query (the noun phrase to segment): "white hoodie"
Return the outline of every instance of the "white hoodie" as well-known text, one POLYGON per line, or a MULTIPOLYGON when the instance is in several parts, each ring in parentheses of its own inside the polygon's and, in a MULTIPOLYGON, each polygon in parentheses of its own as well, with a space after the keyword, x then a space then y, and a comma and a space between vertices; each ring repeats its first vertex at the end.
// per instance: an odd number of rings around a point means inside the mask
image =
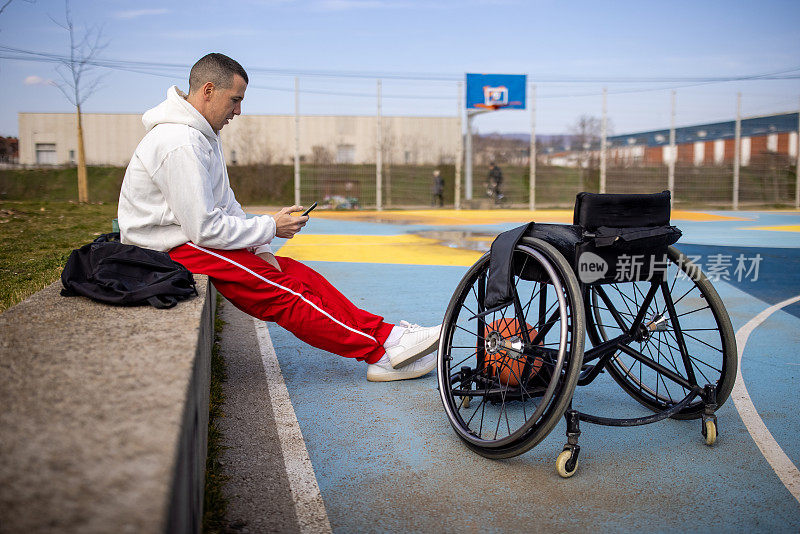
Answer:
POLYGON ((269 216, 247 218, 231 189, 219 138, 205 118, 185 99, 185 95, 174 85, 167 92, 167 99, 144 114, 142 120, 147 132, 137 147, 126 171, 121 189, 118 210, 118 219, 122 242, 160 251, 166 251, 190 241, 198 245, 227 250, 249 248, 257 252, 269 251, 268 243, 275 237, 275 221, 269 216))

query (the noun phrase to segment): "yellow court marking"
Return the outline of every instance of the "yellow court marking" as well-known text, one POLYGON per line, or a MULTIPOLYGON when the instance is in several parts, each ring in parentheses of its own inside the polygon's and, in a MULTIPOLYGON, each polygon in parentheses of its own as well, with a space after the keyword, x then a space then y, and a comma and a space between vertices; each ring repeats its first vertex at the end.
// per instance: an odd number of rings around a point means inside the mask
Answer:
POLYGON ((771 231, 794 232, 800 232, 800 225, 782 225, 780 226, 773 226, 751 227, 745 227, 739 229, 750 230, 762 230, 771 231))
MULTIPOLYGON (((573 220, 573 210, 520 210, 498 209, 496 210, 414 210, 392 211, 318 211, 317 217, 332 219, 341 219, 354 221, 403 223, 412 224, 451 225, 449 226, 484 224, 511 223, 515 222, 524 223, 529 221, 572 224, 573 220)), ((748 218, 682 210, 673 210, 671 216, 672 220, 707 222, 716 221, 748 221, 753 219, 748 218)))
POLYGON ((755 219, 746 217, 722 215, 696 211, 674 210, 671 213, 671 220, 679 220, 705 222, 722 221, 749 221, 755 219))
MULTIPOLYGON (((359 210, 337 211, 318 208, 311 217, 339 220, 370 222, 381 222, 399 224, 423 224, 449 226, 512 223, 525 223, 529 221, 572 224, 573 219, 573 210, 519 210, 509 209, 475 210, 436 209, 414 210, 359 210)), ((738 216, 722 215, 696 211, 672 210, 671 220, 704 222, 723 221, 749 221, 754 219, 738 216)), ((251 207, 248 212, 256 214, 273 213, 265 208, 251 207)))
POLYGON ((495 210, 460 210, 444 209, 442 210, 354 211, 321 211, 317 216, 323 218, 370 222, 383 222, 399 224, 424 224, 450 226, 508 223, 517 222, 521 224, 533 220, 545 222, 571 223, 573 218, 573 210, 556 210, 538 211, 501 209, 495 210))
POLYGON ((363 263, 427 265, 448 266, 471 266, 483 254, 479 252, 442 246, 438 240, 408 234, 391 236, 338 235, 304 234, 300 233, 280 247, 279 255, 290 257, 299 261, 317 261, 363 263))

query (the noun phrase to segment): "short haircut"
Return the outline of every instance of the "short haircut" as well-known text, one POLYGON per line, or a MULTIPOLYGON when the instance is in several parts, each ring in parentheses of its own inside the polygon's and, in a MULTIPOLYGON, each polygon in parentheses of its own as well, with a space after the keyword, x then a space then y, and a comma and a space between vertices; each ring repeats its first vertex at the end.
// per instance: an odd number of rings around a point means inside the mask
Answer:
POLYGON ((204 84, 211 81, 216 87, 223 88, 228 88, 232 87, 234 75, 239 75, 249 84, 248 74, 239 63, 228 56, 218 53, 210 53, 198 60, 191 69, 189 77, 189 92, 193 93, 201 89, 204 84))

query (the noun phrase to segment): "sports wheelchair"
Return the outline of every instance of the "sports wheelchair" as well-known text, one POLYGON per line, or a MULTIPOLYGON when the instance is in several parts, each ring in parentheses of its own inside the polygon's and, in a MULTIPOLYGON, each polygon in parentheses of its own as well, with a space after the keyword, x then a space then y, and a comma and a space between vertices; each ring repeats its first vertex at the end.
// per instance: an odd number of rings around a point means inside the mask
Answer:
POLYGON ((576 199, 573 224, 529 224, 499 235, 491 249, 468 270, 453 294, 443 322, 437 367, 439 389, 448 420, 466 446, 482 456, 495 459, 512 457, 530 450, 550 433, 563 415, 566 420, 567 442, 556 461, 556 472, 566 479, 578 470, 580 422, 616 426, 638 426, 666 419, 701 419, 705 443, 712 446, 717 436, 716 410, 727 400, 733 387, 737 368, 735 336, 726 309, 708 278, 683 254, 673 246, 681 232, 669 223, 671 201, 669 191, 657 194, 621 195, 580 193, 576 199), (573 409, 575 387, 590 385, 601 373, 607 373, 625 392, 654 413, 642 417, 609 419, 573 409), (591 346, 584 351, 587 334, 591 346))

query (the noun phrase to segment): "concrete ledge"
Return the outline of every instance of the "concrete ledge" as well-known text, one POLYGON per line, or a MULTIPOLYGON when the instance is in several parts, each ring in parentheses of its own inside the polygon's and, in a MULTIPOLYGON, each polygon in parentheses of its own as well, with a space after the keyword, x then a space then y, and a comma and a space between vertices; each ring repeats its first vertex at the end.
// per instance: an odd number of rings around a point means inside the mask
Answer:
POLYGON ((167 311, 149 307, 121 308, 96 303, 82 297, 60 297, 60 280, 0 315, 0 532, 193 532, 201 529, 207 431, 210 355, 213 339, 214 289, 205 276, 195 276, 199 295, 167 311))

